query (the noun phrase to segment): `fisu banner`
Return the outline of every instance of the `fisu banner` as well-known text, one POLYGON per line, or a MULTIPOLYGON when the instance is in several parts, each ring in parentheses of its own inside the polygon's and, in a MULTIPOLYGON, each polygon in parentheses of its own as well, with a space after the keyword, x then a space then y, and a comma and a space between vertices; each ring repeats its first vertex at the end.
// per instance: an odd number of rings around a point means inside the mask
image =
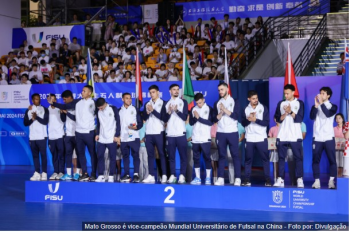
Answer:
POLYGON ((13 28, 12 41, 12 48, 18 48, 22 44, 24 40, 27 40, 29 44, 33 46, 34 48, 38 48, 42 47, 42 43, 46 43, 49 46, 53 38, 58 40, 63 37, 67 38, 69 43, 72 41, 73 37, 77 37, 78 42, 81 46, 85 46, 85 29, 84 25, 76 25, 72 26, 63 26, 41 27, 17 28, 13 28))
MULTIPOLYGON (((202 18, 203 22, 211 19, 209 18, 214 17, 218 20, 223 20, 224 14, 229 14, 230 19, 238 17, 244 18, 248 17, 253 18, 257 18, 258 16, 267 17, 274 17, 279 16, 284 13, 288 11, 302 3, 299 7, 306 10, 311 6, 311 1, 303 3, 303 1, 299 0, 253 0, 255 1, 247 0, 235 0, 231 1, 223 0, 218 0, 216 1, 200 1, 184 3, 177 3, 176 6, 183 6, 183 17, 184 21, 197 21, 198 18, 202 18)), ((317 12, 317 14, 324 14, 330 11, 329 7, 320 12, 317 12)), ((329 0, 323 0, 322 3, 323 4, 329 0)))
MULTIPOLYGON (((23 122, 26 109, 32 104, 30 96, 34 93, 39 93, 41 100, 41 104, 45 107, 49 106, 46 99, 50 93, 55 94, 59 103, 63 103, 61 93, 65 90, 71 90, 75 99, 80 99, 82 90, 85 84, 45 84, 41 85, 28 85, 0 86, 0 140, 0 165, 33 165, 32 157, 29 145, 29 128, 24 126, 23 122)), ((116 106, 119 108, 122 104, 122 95, 125 91, 131 93, 134 102, 135 96, 135 83, 95 83, 95 97, 104 97, 108 103, 116 106)), ((218 99, 218 91, 216 87, 220 81, 201 81, 199 82, 193 82, 194 91, 203 93, 209 106, 212 106, 218 99)), ((161 98, 167 101, 170 99, 169 86, 174 83, 182 85, 181 82, 157 82, 160 92, 161 98)), ((147 89, 154 83, 148 83, 144 82, 142 85, 144 104, 151 99, 147 89)), ((49 149, 48 150, 48 165, 52 165, 49 149)), ((88 158, 88 164, 91 161, 88 158)))

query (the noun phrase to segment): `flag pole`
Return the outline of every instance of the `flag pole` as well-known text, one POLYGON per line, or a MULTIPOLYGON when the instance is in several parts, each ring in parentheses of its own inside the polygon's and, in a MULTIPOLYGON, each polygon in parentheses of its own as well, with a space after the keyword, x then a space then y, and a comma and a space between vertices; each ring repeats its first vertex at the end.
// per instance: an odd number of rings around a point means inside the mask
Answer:
MULTIPOLYGON (((185 82, 185 74, 186 74, 185 70, 183 70, 182 75, 182 95, 181 93, 182 99, 184 98, 185 82)), ((183 67, 184 69, 188 66, 185 65, 186 56, 185 51, 185 47, 183 44, 183 67)))

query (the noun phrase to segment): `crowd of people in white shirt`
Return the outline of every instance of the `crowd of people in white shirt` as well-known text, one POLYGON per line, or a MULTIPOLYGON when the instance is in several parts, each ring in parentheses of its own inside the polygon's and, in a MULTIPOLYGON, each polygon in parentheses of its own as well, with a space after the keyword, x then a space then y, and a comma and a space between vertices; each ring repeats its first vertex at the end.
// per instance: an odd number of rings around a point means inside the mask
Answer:
MULTIPOLYGON (((224 75, 225 47, 227 51, 227 61, 229 65, 245 47, 256 33, 263 35, 263 19, 259 16, 254 26, 248 17, 243 24, 240 18, 230 21, 228 14, 224 14, 224 21, 220 24, 214 17, 206 24, 199 18, 196 25, 187 27, 180 17, 173 26, 168 19, 163 27, 158 23, 151 27, 147 22, 141 25, 135 22, 131 26, 125 25, 104 36, 106 43, 99 47, 100 51, 91 46, 90 53, 92 64, 92 75, 95 82, 134 82, 136 74, 136 56, 139 55, 141 81, 177 81, 182 79, 183 68, 182 61, 184 47, 187 57, 187 62, 192 80, 205 80, 222 79, 224 75)), ((65 37, 58 39, 52 39, 49 46, 44 42, 41 49, 34 48, 25 40, 18 50, 9 52, 5 63, 0 64, 0 85, 15 84, 68 83, 87 82, 87 57, 82 55, 82 49, 78 42, 80 38, 74 37, 70 43, 65 37)), ((101 32, 101 25, 91 27, 93 35, 101 32)), ((99 45, 100 36, 93 36, 95 42, 99 45)), ((113 17, 108 19, 113 22, 113 17)))

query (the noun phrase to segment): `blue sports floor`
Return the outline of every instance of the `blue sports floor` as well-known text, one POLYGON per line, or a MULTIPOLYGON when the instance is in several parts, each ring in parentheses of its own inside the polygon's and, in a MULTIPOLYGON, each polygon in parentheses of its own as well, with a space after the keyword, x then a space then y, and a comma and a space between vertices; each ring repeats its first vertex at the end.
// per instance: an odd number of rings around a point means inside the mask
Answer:
MULTIPOLYGON (((258 211, 230 210, 206 209, 180 208, 162 207, 145 207, 106 205, 71 204, 49 203, 26 203, 25 200, 24 182, 29 179, 33 171, 31 166, 0 166, 0 230, 81 230, 83 221, 97 222, 98 221, 111 222, 115 221, 120 222, 144 222, 148 221, 187 222, 191 221, 198 222, 301 222, 308 222, 312 221, 321 222, 341 222, 348 221, 349 215, 319 214, 293 213, 258 211)), ((208 196, 208 200, 214 200, 208 196)), ((118 197, 123 197, 123 195, 119 195, 118 197)), ((247 201, 250 199, 241 199, 247 201)))

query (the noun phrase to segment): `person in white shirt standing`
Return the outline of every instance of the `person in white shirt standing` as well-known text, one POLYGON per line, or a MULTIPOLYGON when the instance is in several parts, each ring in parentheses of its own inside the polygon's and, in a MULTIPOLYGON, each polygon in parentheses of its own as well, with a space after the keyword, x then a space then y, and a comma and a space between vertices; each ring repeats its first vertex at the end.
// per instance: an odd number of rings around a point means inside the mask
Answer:
POLYGON ((256 91, 250 90, 248 93, 248 101, 250 102, 243 113, 242 118, 242 124, 245 129, 246 146, 245 149, 245 180, 242 184, 242 186, 251 186, 250 178, 253 159, 255 152, 258 152, 262 160, 265 179, 265 186, 272 186, 270 176, 270 167, 268 147, 267 136, 267 128, 269 125, 269 115, 268 108, 260 103, 258 99, 258 95, 256 91))
POLYGON ((234 183, 235 186, 241 186, 241 161, 239 157, 239 143, 238 124, 238 120, 240 108, 239 102, 231 97, 229 93, 228 86, 226 83, 223 82, 218 85, 218 89, 220 98, 214 105, 214 123, 218 121, 218 126, 216 136, 216 141, 218 149, 219 156, 218 171, 218 180, 213 184, 221 186, 224 185, 224 173, 225 163, 227 152, 227 147, 228 145, 231 154, 234 165, 235 180, 234 183))
POLYGON ((196 101, 196 106, 191 109, 189 122, 192 127, 193 125, 191 140, 192 138, 192 145, 193 157, 195 173, 196 177, 192 180, 191 184, 197 185, 201 185, 200 170, 200 154, 203 153, 203 157, 205 162, 206 171, 206 175, 205 184, 210 186, 211 182, 211 159, 210 155, 211 145, 211 127, 213 124, 213 109, 205 103, 204 97, 202 93, 197 93, 194 97, 195 103, 196 101))
POLYGON ((104 157, 106 149, 108 149, 109 157, 109 171, 108 182, 114 182, 114 176, 116 169, 117 143, 120 144, 120 121, 118 109, 114 106, 107 103, 104 98, 98 98, 96 101, 96 107, 98 108, 97 119, 97 123, 96 134, 95 139, 97 143, 98 171, 98 177, 95 182, 105 182, 104 172, 106 168, 105 163, 105 159, 104 157))
POLYGON ((29 126, 29 142, 32 153, 35 170, 34 175, 29 179, 32 181, 41 181, 39 180, 47 181, 47 126, 49 117, 49 113, 47 109, 40 105, 40 94, 34 93, 31 97, 33 103, 26 111, 24 117, 24 126, 29 126), (41 161, 40 163, 39 156, 39 152, 41 157, 41 161))
POLYGON ((161 183, 165 184, 167 182, 166 169, 167 168, 166 163, 164 141, 165 137, 164 130, 164 124, 166 113, 165 106, 166 102, 159 98, 159 89, 157 85, 153 85, 148 88, 151 98, 151 99, 145 106, 143 112, 142 117, 146 122, 146 130, 145 143, 147 151, 148 157, 148 170, 149 174, 143 181, 143 183, 155 183, 155 172, 154 168, 155 152, 155 147, 157 148, 160 159, 162 172, 162 176, 161 183))
MULTIPOLYGON (((48 142, 50 151, 52 155, 52 160, 54 169, 54 173, 50 176, 49 180, 59 180, 63 177, 64 173, 64 165, 65 167, 64 158, 64 139, 63 141, 64 133, 64 116, 60 109, 59 109, 51 105, 48 108, 49 115, 48 132, 48 136, 49 140, 48 142)), ((50 96, 53 102, 57 102, 56 95, 51 93, 50 96)))
POLYGON ((130 171, 130 151, 133 158, 134 171, 133 182, 138 184, 140 181, 139 174, 140 162, 139 153, 140 145, 139 130, 143 127, 143 122, 141 118, 139 110, 134 106, 133 107, 132 102, 131 93, 123 93, 122 98, 123 104, 119 111, 120 120, 120 124, 121 130, 120 130, 121 150, 123 157, 124 171, 124 175, 121 179, 121 182, 131 182, 130 171))
POLYGON ((96 176, 97 160, 95 148, 95 118, 96 110, 95 103, 91 96, 93 92, 93 87, 89 85, 85 85, 82 91, 82 99, 76 99, 69 103, 65 104, 59 104, 51 100, 51 98, 48 98, 48 103, 62 110, 75 109, 76 117, 76 129, 75 133, 76 137, 76 147, 79 161, 83 172, 82 176, 80 176, 79 181, 96 181, 96 176), (92 169, 90 179, 87 171, 87 164, 85 153, 85 147, 87 146, 91 159, 91 163, 92 169))
POLYGON ((277 106, 275 113, 276 120, 280 123, 280 127, 278 132, 276 144, 279 158, 279 172, 277 180, 274 185, 274 187, 284 187, 285 161, 285 156, 286 158, 288 148, 292 149, 294 159, 296 163, 296 169, 297 187, 302 188, 304 187, 303 180, 303 168, 302 151, 302 138, 301 124, 303 120, 304 116, 304 103, 300 100, 294 97, 295 90, 295 86, 290 84, 284 85, 284 94, 285 100, 280 101, 277 106))
POLYGON ((166 106, 166 110, 165 123, 167 123, 166 132, 166 138, 167 150, 169 158, 170 168, 170 172, 171 176, 168 180, 168 183, 176 183, 175 156, 177 147, 180 157, 180 174, 178 182, 180 184, 186 183, 185 177, 187 166, 188 161, 187 156, 187 143, 185 123, 187 119, 188 113, 188 105, 187 101, 179 97, 179 84, 172 84, 169 88, 171 99, 167 102, 166 106))
POLYGON ((332 90, 328 87, 322 87, 319 94, 315 98, 315 105, 311 107, 310 118, 312 120, 314 120, 313 133, 313 154, 312 164, 313 174, 315 181, 311 188, 319 189, 321 188, 320 179, 320 169, 319 165, 322 155, 323 151, 325 150, 329 163, 330 177, 328 185, 328 188, 333 189, 335 188, 335 179, 337 176, 337 166, 335 152, 335 139, 333 125, 335 115, 338 109, 337 105, 333 104, 329 101, 332 95, 332 90))
MULTIPOLYGON (((65 124, 65 133, 64 142, 65 152, 66 174, 60 179, 63 180, 72 180, 78 181, 80 176, 81 165, 80 164, 79 159, 75 158, 77 167, 75 171, 74 175, 72 175, 72 165, 74 157, 74 150, 76 153, 76 137, 75 139, 76 124, 75 109, 71 109, 67 110, 60 110, 63 114, 62 120, 65 124)), ((71 103, 74 99, 73 94, 70 90, 66 90, 62 92, 61 96, 65 104, 71 103)))

